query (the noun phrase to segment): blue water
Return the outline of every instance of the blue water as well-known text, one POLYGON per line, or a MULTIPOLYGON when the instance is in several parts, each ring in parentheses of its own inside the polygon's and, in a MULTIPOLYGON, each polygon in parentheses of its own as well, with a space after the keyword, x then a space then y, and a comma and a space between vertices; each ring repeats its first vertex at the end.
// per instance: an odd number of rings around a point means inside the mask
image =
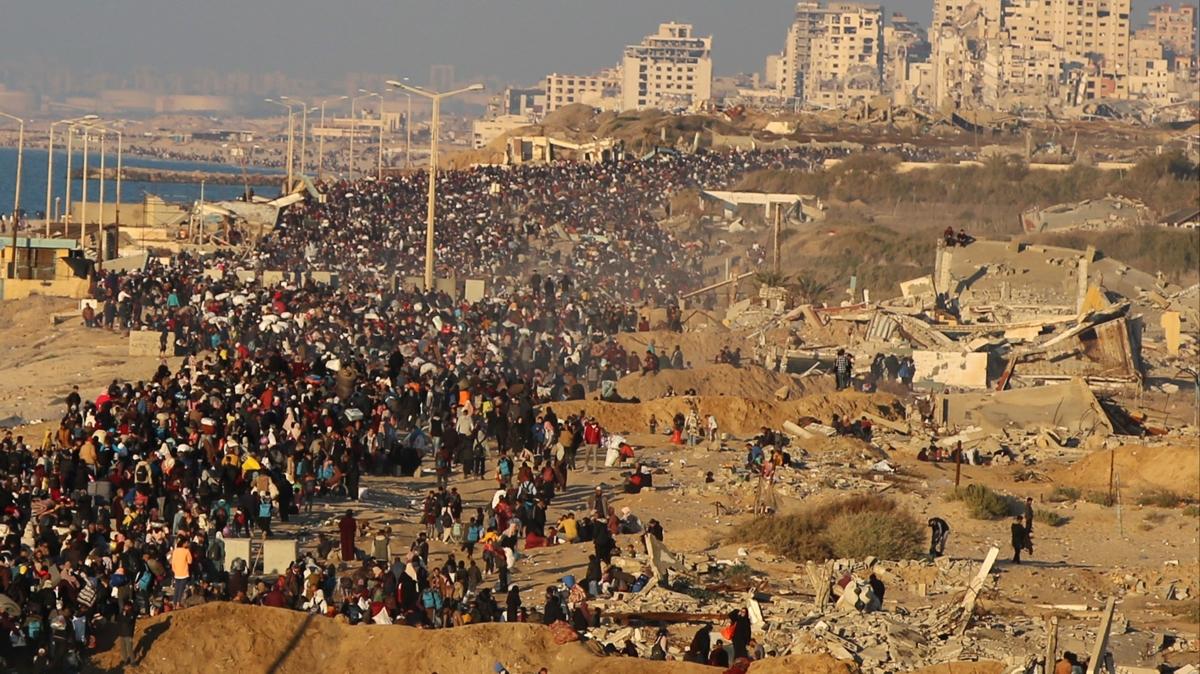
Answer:
MULTIPOLYGON (((31 218, 40 218, 45 209, 46 191, 47 152, 43 149, 26 149, 23 156, 21 203, 22 210, 31 218)), ((189 204, 199 199, 201 190, 200 183, 153 183, 122 180, 122 203, 139 203, 147 193, 156 195, 170 202, 189 204)), ((133 157, 125 154, 122 165, 188 171, 205 171, 215 173, 241 173, 241 166, 201 162, 192 162, 133 157)), ((0 148, 0 213, 11 214, 13 206, 17 152, 15 148, 0 148)), ((66 152, 55 150, 53 163, 52 210, 55 198, 60 199, 59 209, 65 209, 66 152)), ((242 185, 221 185, 205 184, 204 197, 209 201, 231 199, 242 196, 242 185)), ((116 196, 115 180, 105 179, 105 203, 115 202, 116 196)), ((88 192, 89 202, 94 203, 99 198, 99 182, 90 178, 88 192)), ((82 197, 82 180, 74 179, 71 191, 72 200, 79 201, 82 197)), ((76 152, 72 162, 72 171, 77 172, 82 166, 82 152, 76 152)), ((99 169, 100 159, 97 153, 89 152, 89 166, 99 169)), ((264 196, 275 196, 271 188, 251 186, 255 192, 264 196)), ((116 168, 116 155, 108 155, 105 160, 106 168, 116 168)), ((248 167, 247 172, 277 172, 277 170, 248 167)))

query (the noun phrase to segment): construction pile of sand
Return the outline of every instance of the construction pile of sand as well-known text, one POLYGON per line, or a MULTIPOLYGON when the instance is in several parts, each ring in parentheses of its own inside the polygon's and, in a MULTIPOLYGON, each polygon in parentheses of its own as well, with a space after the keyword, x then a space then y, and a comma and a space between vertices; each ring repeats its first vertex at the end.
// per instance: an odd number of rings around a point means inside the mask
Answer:
MULTIPOLYGON (((548 628, 541 625, 491 623, 444 630, 425 630, 398 626, 352 625, 336 620, 288 610, 216 602, 140 621, 134 646, 144 650, 137 673, 193 671, 245 674, 251 672, 318 674, 340 672, 492 672, 495 662, 501 662, 515 674, 534 672, 544 666, 556 674, 586 674, 602 670, 611 674, 701 674, 713 672, 712 668, 684 663, 670 663, 615 657, 602 659, 580 643, 555 645, 548 628)), ((110 649, 94 658, 99 667, 116 668, 120 659, 119 649, 110 649)))
POLYGON ((1061 483, 1083 489, 1107 489, 1109 484, 1110 464, 1121 487, 1139 492, 1166 490, 1182 495, 1195 496, 1197 487, 1200 482, 1200 447, 1176 447, 1172 446, 1152 447, 1137 445, 1126 445, 1113 450, 1097 451, 1058 472, 1055 477, 1061 483))
POLYGON ((615 336, 615 341, 628 351, 643 354, 650 345, 654 345, 656 352, 663 358, 669 358, 675 347, 679 345, 686 364, 690 362, 695 367, 714 363, 716 358, 723 348, 733 350, 747 345, 746 331, 731 331, 722 326, 698 331, 676 332, 665 330, 620 333, 615 336))
POLYGON ((670 389, 679 394, 694 389, 698 396, 732 396, 763 400, 777 399, 782 392, 784 399, 795 399, 807 393, 828 392, 835 389, 833 377, 814 377, 801 379, 753 365, 740 367, 724 364, 718 364, 683 370, 668 369, 652 374, 631 373, 617 381, 617 390, 622 397, 649 400, 660 398, 670 389))
POLYGON ((1000 674, 1005 668, 1004 663, 992 661, 978 661, 976 662, 952 662, 937 664, 911 671, 909 674, 1000 674))
POLYGON ((888 394, 866 394, 849 390, 822 394, 806 395, 792 401, 759 400, 730 396, 672 397, 635 403, 612 403, 596 401, 575 401, 554 403, 550 405, 558 416, 583 413, 596 417, 607 430, 620 433, 647 432, 651 415, 657 419, 660 430, 666 427, 677 412, 685 414, 694 407, 701 416, 711 414, 716 417, 720 431, 741 435, 756 434, 763 426, 778 429, 784 421, 795 421, 800 417, 809 416, 828 423, 834 414, 846 417, 855 418, 865 412, 880 413, 881 408, 891 407, 896 398, 888 394))
MULTIPOLYGON (((859 668, 851 662, 837 660, 828 655, 790 655, 777 658, 769 658, 754 662, 749 670, 750 674, 857 674, 859 668)), ((719 670, 713 669, 707 670, 713 672, 719 670)))

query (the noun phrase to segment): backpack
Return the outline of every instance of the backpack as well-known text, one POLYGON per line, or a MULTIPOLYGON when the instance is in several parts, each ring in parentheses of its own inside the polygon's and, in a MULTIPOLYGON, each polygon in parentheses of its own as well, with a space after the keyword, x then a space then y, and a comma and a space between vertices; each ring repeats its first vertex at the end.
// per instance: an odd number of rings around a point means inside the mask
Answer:
POLYGON ((422 592, 422 603, 425 608, 439 610, 442 608, 442 599, 440 593, 430 587, 422 592))
POLYGON ((270 501, 266 501, 259 504, 258 512, 260 518, 269 518, 272 513, 272 505, 270 501))
POLYGON ((499 463, 500 474, 505 477, 511 476, 512 472, 512 461, 507 457, 503 457, 499 463))

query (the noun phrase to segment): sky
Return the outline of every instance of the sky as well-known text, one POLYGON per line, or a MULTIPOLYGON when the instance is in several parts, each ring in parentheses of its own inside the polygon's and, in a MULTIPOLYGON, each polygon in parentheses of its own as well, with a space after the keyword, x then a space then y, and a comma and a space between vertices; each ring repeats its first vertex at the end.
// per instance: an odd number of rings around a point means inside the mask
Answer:
MULTIPOLYGON (((122 74, 142 66, 168 72, 202 69, 251 72, 281 71, 290 75, 334 79, 349 72, 392 73, 425 82, 431 63, 454 64, 459 76, 488 76, 504 81, 533 83, 549 72, 591 72, 617 63, 622 48, 655 31, 658 22, 670 20, 692 23, 700 35, 714 35, 714 69, 721 74, 762 71, 765 56, 781 50, 795 0, 11 0, 0 15, 0 63, 40 62, 122 74)), ((884 3, 885 14, 898 11, 927 24, 932 0, 895 0, 884 3)), ((1136 6, 1148 6, 1153 0, 1137 0, 1136 6)))

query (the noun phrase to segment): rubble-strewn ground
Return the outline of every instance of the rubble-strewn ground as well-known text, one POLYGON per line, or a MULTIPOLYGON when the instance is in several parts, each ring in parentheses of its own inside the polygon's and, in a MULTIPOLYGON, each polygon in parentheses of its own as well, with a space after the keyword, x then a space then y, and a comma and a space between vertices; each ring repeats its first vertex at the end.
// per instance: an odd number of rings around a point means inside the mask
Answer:
MULTIPOLYGON (((586 401, 552 405, 560 415, 585 410, 636 445, 638 458, 656 466, 655 487, 636 495, 618 495, 615 505, 664 523, 667 546, 684 557, 684 569, 676 576, 698 587, 720 584, 732 568, 744 581, 698 599, 661 589, 608 602, 608 610, 637 608, 718 611, 745 605, 749 586, 756 586, 765 621, 754 633, 773 653, 826 652, 835 643, 871 671, 898 671, 947 660, 1014 660, 1043 650, 1045 616, 1060 616, 1059 647, 1087 652, 1105 598, 1119 597, 1112 647, 1121 665, 1197 662, 1197 599, 1200 595, 1200 521, 1194 509, 1136 504, 1142 494, 1164 489, 1195 498, 1200 460, 1193 436, 1146 440, 1111 438, 1100 445, 1117 447, 1120 508, 1086 502, 1087 493, 1107 488, 1108 452, 1029 445, 1030 464, 961 466, 963 484, 982 484, 1017 497, 1033 496, 1036 510, 1052 511, 1066 520, 1061 526, 1034 523, 1035 553, 1020 567, 1007 563, 1008 521, 971 520, 961 503, 944 498, 953 487, 954 465, 916 461, 917 441, 879 427, 873 445, 849 437, 794 439, 791 452, 805 456, 802 468, 783 469, 777 489, 781 512, 848 493, 883 492, 921 520, 937 514, 952 525, 948 556, 936 563, 841 560, 837 567, 863 574, 872 569, 888 586, 883 612, 862 615, 831 610, 814 614, 811 585, 802 566, 761 549, 730 543, 731 533, 751 516, 756 484, 743 473, 743 439, 765 427, 810 415, 827 423, 832 414, 886 413, 896 408, 894 395, 828 391, 826 384, 800 382, 806 390, 786 400, 707 395, 707 388, 727 385, 709 376, 695 379, 700 398, 663 398, 627 405, 586 401), (1001 557, 980 597, 976 618, 962 639, 939 639, 930 628, 959 600, 989 545, 1001 547, 1001 557), (664 425, 675 411, 686 411, 694 400, 701 414, 714 413, 729 441, 690 448, 670 446, 665 436, 647 434, 650 413, 664 425), (1158 634, 1176 635, 1182 652, 1148 653, 1158 634), (1080 498, 1054 503, 1056 487, 1078 488, 1080 498), (876 473, 870 469, 885 455, 896 472, 876 473)), ((10 356, 0 393, 4 414, 52 419, 73 382, 87 392, 126 372, 150 372, 157 362, 124 356, 124 339, 117 334, 82 328, 75 319, 50 326, 49 313, 72 310, 68 302, 37 299, 3 306, 9 327, 1 334, 10 356), (99 371, 82 368, 96 348, 112 354, 99 371)), ((488 627, 435 633, 428 662, 449 671, 476 671, 495 652, 535 668, 548 662, 552 672, 591 671, 575 646, 542 649, 545 636, 535 627, 527 640, 496 636, 488 627), (471 669, 454 670, 445 655, 471 669)), ((305 617, 294 613, 267 622, 240 615, 257 609, 222 606, 146 622, 141 628, 154 635, 169 621, 139 671, 155 672, 178 666, 167 654, 201 653, 236 630, 221 628, 224 619, 282 633, 299 628, 305 617)), ((389 525, 400 549, 418 533, 419 501, 435 480, 429 476, 412 479, 368 477, 366 498, 354 506, 376 532, 389 525)), ((513 575, 534 607, 544 587, 569 573, 581 575, 591 548, 586 543, 531 550, 513 575)), ((288 656, 279 672, 315 659, 373 655, 379 628, 350 629, 317 620, 308 628, 322 632, 312 651, 288 656)), ((568 490, 550 512, 553 519, 569 509, 580 510, 595 483, 617 491, 625 468, 573 473, 568 490)), ((345 503, 328 503, 280 528, 312 550, 318 530, 331 533, 345 503)), ((591 635, 600 641, 629 636, 647 648, 653 631, 606 625, 591 635)), ((471 507, 491 497, 494 481, 453 481, 471 507)), ((646 564, 637 536, 622 536, 623 566, 637 570, 646 564)), ((696 625, 678 624, 670 628, 673 653, 685 648, 696 625)), ((753 672, 823 671, 768 661, 753 672)), ((249 660, 212 663, 213 671, 248 670, 249 660)), ((280 654, 255 652, 247 641, 246 655, 263 667, 280 654)), ((437 561, 456 547, 435 542, 432 554, 437 561)), ((624 671, 620 659, 604 662, 605 670, 624 671)), ((657 671, 639 660, 628 671, 657 671)))

